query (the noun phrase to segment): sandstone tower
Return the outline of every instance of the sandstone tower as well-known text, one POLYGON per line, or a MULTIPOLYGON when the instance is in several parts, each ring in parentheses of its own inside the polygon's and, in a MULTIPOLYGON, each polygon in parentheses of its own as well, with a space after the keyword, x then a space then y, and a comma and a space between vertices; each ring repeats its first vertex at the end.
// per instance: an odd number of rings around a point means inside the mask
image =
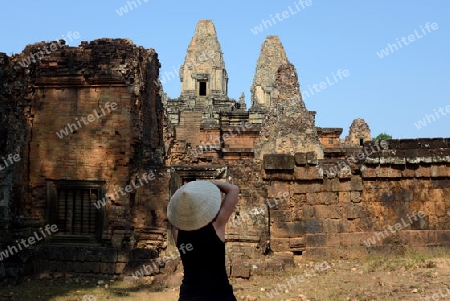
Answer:
POLYGON ((284 49, 278 36, 268 36, 262 45, 260 55, 257 62, 256 70, 251 88, 252 109, 256 110, 259 109, 265 109, 269 108, 271 101, 271 94, 274 88, 276 75, 279 67, 284 64, 288 64, 289 62, 284 49))
POLYGON ((349 146, 363 146, 364 142, 372 140, 371 139, 371 134, 370 129, 367 123, 362 118, 358 118, 353 121, 350 127, 349 131, 349 135, 345 137, 345 144, 349 146))
MULTIPOLYGON (((220 45, 213 22, 210 20, 200 20, 196 27, 195 33, 188 47, 184 63, 180 68, 181 93, 179 98, 167 101, 167 115, 174 132, 172 134, 180 142, 193 149, 202 143, 205 143, 205 138, 202 137, 200 129, 206 128, 219 131, 220 124, 219 119, 219 112, 224 111, 230 111, 238 106, 236 101, 229 98, 227 94, 228 78, 220 45)), ((209 132, 208 139, 213 138, 209 132)), ((221 145, 215 145, 218 149, 221 145)))
POLYGON ((289 63, 279 67, 277 72, 271 101, 261 128, 260 140, 255 142, 255 158, 262 159, 264 154, 289 154, 293 155, 298 152, 304 153, 309 152, 315 152, 318 159, 324 158, 323 149, 318 136, 313 114, 307 110, 301 96, 297 73, 294 66, 289 63))
MULTIPOLYGON (((184 63, 180 68, 181 93, 180 97, 166 101, 166 110, 168 126, 166 134, 166 145, 170 150, 168 164, 176 164, 184 160, 206 156, 211 157, 219 157, 224 148, 228 148, 228 152, 234 153, 229 148, 230 140, 221 138, 221 133, 225 130, 224 126, 236 126, 249 119, 248 113, 245 109, 245 95, 241 96, 239 102, 228 97, 228 77, 221 48, 213 22, 209 20, 199 20, 194 35, 188 47, 184 63)), ((240 148, 251 148, 251 140, 238 144, 240 148)), ((259 129, 253 129, 252 136, 256 133, 259 129)), ((243 139, 241 135, 238 139, 243 139)))
POLYGON ((226 71, 221 49, 213 22, 210 20, 200 20, 196 27, 195 33, 188 47, 184 65, 180 67, 181 93, 181 97, 190 103, 193 107, 202 107, 206 105, 212 105, 212 97, 227 97, 228 76, 226 71))

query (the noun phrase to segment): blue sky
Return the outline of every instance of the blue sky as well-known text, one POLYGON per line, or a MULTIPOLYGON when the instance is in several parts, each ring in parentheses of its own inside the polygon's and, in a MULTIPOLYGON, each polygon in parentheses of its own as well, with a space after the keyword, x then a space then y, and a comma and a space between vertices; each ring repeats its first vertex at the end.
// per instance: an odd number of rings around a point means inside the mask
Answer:
MULTIPOLYGON (((238 99, 241 93, 245 92, 247 104, 250 104, 250 90, 261 45, 267 35, 279 35, 289 59, 296 67, 302 92, 328 80, 334 83, 304 98, 307 109, 317 111, 316 125, 323 127, 340 127, 344 129, 341 139, 345 136, 353 119, 362 117, 368 123, 374 137, 384 131, 396 138, 450 137, 450 105, 448 93, 450 40, 450 1, 440 0, 421 1, 415 0, 379 0, 375 1, 341 0, 336 1, 314 0, 301 6, 300 0, 264 1, 247 0, 209 1, 138 0, 132 11, 126 0, 95 1, 15 0, 2 3, 0 53, 20 53, 27 44, 58 39, 70 32, 79 32, 80 39, 66 40, 70 46, 78 46, 80 41, 89 41, 100 38, 130 38, 136 45, 156 49, 162 65, 161 73, 172 70, 182 64, 197 22, 201 19, 211 19, 215 24, 229 76, 229 96, 238 99), (256 34, 252 32, 263 20, 271 21, 271 14, 276 22, 262 27, 263 31, 256 34), (339 69, 348 71, 348 76, 333 80, 339 69), (127 5, 129 10, 121 16, 115 11, 127 5), (436 24, 434 28, 424 29, 427 22, 436 24), (380 58, 382 48, 389 53, 380 58)), ((171 98, 179 96, 181 84, 178 79, 172 79, 163 86, 171 98)))

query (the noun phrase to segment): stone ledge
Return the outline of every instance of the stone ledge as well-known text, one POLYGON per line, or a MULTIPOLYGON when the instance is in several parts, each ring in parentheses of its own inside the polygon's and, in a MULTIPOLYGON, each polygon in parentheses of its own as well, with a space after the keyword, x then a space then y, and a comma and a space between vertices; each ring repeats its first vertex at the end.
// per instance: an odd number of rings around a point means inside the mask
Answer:
POLYGON ((364 165, 360 168, 362 179, 378 178, 441 178, 450 177, 450 171, 449 164, 439 164, 421 163, 421 164, 393 165, 364 165))
POLYGON ((385 228, 379 231, 365 232, 353 232, 329 234, 324 233, 308 234, 305 235, 305 239, 306 251, 316 248, 333 248, 337 247, 346 248, 354 248, 375 249, 385 247, 391 247, 399 245, 404 245, 416 247, 445 246, 450 246, 450 230, 401 230, 394 234, 388 233, 390 235, 386 235, 385 228))
POLYGON ((252 153, 254 152, 253 148, 222 148, 221 151, 223 153, 252 153))
MULTIPOLYGON (((388 145, 388 149, 394 149, 398 150, 400 149, 404 150, 419 149, 429 149, 446 148, 450 148, 450 138, 419 138, 417 139, 395 139, 385 140, 388 145)), ((372 146, 376 148, 374 141, 364 141, 364 148, 372 147, 372 146)))
POLYGON ((303 253, 303 257, 307 260, 323 260, 344 259, 360 259, 365 257, 368 253, 366 249, 361 247, 346 248, 338 247, 336 248, 309 248, 303 253))

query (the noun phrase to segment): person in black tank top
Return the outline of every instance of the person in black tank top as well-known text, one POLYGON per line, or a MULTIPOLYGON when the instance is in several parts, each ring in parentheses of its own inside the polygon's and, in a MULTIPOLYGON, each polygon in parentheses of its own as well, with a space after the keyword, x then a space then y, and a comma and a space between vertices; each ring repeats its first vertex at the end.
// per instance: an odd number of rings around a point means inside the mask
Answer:
POLYGON ((181 256, 184 269, 183 281, 180 287, 180 294, 179 301, 236 301, 232 287, 229 282, 225 267, 225 225, 235 208, 238 200, 239 188, 235 185, 223 182, 193 181, 180 187, 171 198, 167 210, 168 218, 172 226, 172 232, 181 256), (221 192, 226 194, 222 201, 221 192))

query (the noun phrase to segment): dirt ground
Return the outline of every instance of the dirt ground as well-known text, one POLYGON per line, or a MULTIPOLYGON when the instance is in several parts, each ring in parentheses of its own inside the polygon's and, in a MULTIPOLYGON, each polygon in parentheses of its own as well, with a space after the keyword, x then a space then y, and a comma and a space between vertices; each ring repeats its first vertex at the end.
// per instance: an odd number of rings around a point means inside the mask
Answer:
MULTIPOLYGON (((296 267, 280 272, 254 276, 249 279, 234 278, 230 279, 238 300, 260 301, 269 300, 380 300, 450 300, 450 254, 444 251, 432 254, 408 253, 404 255, 373 255, 365 259, 349 260, 331 260, 324 262, 307 262, 299 256, 295 258, 296 267)), ((183 275, 177 274, 168 281, 159 277, 144 277, 133 281, 106 280, 95 278, 85 278, 66 275, 52 275, 45 279, 26 279, 17 285, 8 284, 0 286, 0 300, 93 301, 113 300, 124 301, 139 300, 174 301, 178 299, 179 287, 177 283, 183 275)))

